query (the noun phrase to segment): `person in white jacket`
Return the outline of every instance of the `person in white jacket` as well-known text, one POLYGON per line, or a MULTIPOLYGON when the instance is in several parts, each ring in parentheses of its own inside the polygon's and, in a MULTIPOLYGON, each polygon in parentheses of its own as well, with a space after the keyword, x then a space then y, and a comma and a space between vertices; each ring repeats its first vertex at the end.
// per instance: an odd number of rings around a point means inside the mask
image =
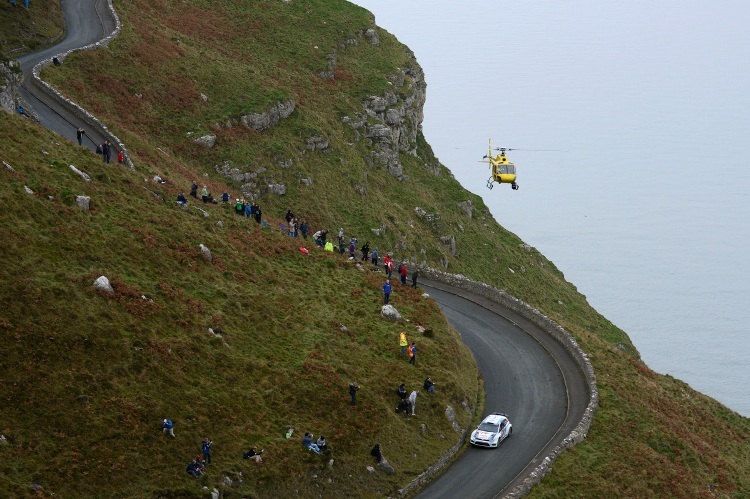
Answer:
POLYGON ((411 409, 411 416, 415 415, 415 411, 416 399, 419 392, 419 391, 415 390, 413 391, 412 391, 409 397, 409 401, 411 409))

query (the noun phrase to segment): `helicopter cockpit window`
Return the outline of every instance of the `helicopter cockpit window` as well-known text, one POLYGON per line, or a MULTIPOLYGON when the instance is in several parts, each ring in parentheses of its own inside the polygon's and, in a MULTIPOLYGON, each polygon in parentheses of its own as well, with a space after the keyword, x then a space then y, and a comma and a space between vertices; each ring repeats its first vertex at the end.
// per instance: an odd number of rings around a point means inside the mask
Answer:
POLYGON ((515 167, 513 164, 509 163, 508 164, 504 164, 500 165, 499 169, 499 173, 502 174, 515 174, 515 167))

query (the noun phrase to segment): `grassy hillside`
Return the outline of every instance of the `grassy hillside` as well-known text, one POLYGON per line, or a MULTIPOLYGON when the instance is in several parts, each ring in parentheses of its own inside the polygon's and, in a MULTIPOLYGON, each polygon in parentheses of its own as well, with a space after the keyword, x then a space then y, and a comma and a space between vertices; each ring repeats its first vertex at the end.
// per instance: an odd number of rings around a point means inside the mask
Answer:
POLYGON ((385 251, 488 282, 532 304, 568 329, 590 355, 597 373, 601 400, 589 439, 558 460, 554 471, 531 495, 547 497, 585 496, 738 497, 750 495, 750 422, 672 377, 652 373, 626 335, 594 310, 550 261, 494 222, 482 200, 459 186, 419 135, 415 155, 399 155, 405 177, 399 180, 371 158, 377 143, 343 121, 364 111, 363 101, 392 92, 406 100, 414 82, 393 86, 393 76, 416 66, 409 51, 381 29, 377 46, 362 35, 374 22, 368 12, 342 1, 321 0, 282 2, 231 0, 226 2, 134 0, 115 3, 124 23, 122 35, 107 50, 77 54, 43 76, 100 117, 128 146, 138 170, 134 173, 100 165, 86 153, 63 143, 52 148, 48 134, 16 120, 2 131, 2 149, 17 170, 3 186, 4 261, 20 262, 2 272, 19 289, 5 290, 2 337, 16 348, 3 359, 5 386, 14 386, 11 416, 2 431, 15 437, 0 483, 14 493, 32 480, 52 480, 55 493, 90 493, 103 486, 97 476, 111 477, 104 490, 134 495, 169 489, 200 493, 200 486, 186 479, 183 462, 199 440, 162 441, 157 422, 172 410, 179 436, 207 433, 216 440, 226 474, 243 469, 237 453, 246 442, 263 444, 274 453, 237 491, 267 496, 296 490, 327 495, 388 495, 452 441, 440 411, 472 394, 471 360, 431 303, 408 291, 397 294, 402 314, 435 330, 434 339, 421 339, 429 351, 442 352, 416 372, 407 370, 395 350, 397 329, 377 319, 379 278, 359 272, 332 255, 300 256, 295 242, 235 217, 222 207, 209 207, 210 218, 177 209, 170 201, 195 178, 217 194, 226 189, 237 197, 244 184, 227 179, 215 168, 225 164, 251 174, 252 182, 287 186, 283 197, 264 192, 258 201, 275 225, 289 207, 309 221, 313 230, 340 228, 385 251), (413 385, 428 371, 450 380, 451 389, 430 407, 429 435, 422 437, 392 413, 391 378, 406 377, 413 385), (333 470, 278 437, 288 425, 340 440, 333 470), (237 116, 267 111, 275 102, 294 100, 295 112, 275 126, 261 132, 236 125, 237 116), (362 474, 371 440, 379 438, 399 473, 393 477, 362 474), (94 212, 82 213, 72 203, 82 184, 65 169, 70 162, 90 171, 94 212), (353 377, 362 382, 362 406, 353 419, 346 405, 346 386, 353 377), (115 280, 116 295, 107 299, 91 291, 90 282, 103 272, 115 280), (53 479, 40 471, 54 459, 54 464, 74 463, 75 480, 53 479), (209 133, 217 136, 214 148, 199 147, 192 138, 209 133), (311 137, 323 137, 330 146, 323 151, 307 148, 311 137), (199 242, 215 251, 210 265, 199 257, 199 242), (228 347, 204 331, 220 324, 228 347), (143 181, 158 172, 170 181, 163 187, 143 181), (441 239, 455 237, 455 253, 441 239), (458 205, 471 200, 471 217, 458 205), (27 198, 23 183, 39 193, 27 198), (135 479, 124 467, 137 464, 135 479), (333 66, 333 79, 320 76, 333 66), (377 236, 370 229, 386 226, 377 236))
POLYGON ((446 322, 433 302, 410 288, 396 290, 392 301, 411 323, 393 324, 380 318, 382 275, 359 269, 339 255, 315 249, 308 257, 299 251, 300 242, 232 213, 228 206, 211 206, 209 219, 193 207, 186 211, 157 197, 173 198, 175 186, 146 183, 139 173, 101 163, 93 154, 60 139, 20 117, 1 120, 2 156, 15 171, 2 167, 0 187, 4 233, 0 325, 3 340, 2 375, 4 390, 1 432, 10 444, 1 448, 0 496, 22 495, 34 481, 58 496, 141 496, 161 491, 200 493, 202 485, 219 486, 223 474, 235 480, 235 493, 289 496, 297 488, 344 495, 388 494, 437 459, 457 438, 444 414, 447 404, 457 408, 462 425, 470 418, 460 404, 477 399, 478 382, 472 356, 446 322), (406 419, 394 412, 396 386, 404 381, 410 389, 419 388, 427 373, 440 383, 440 392, 418 399, 418 418, 406 419), (184 468, 199 449, 203 435, 215 440, 214 465, 202 480, 189 480, 184 468), (365 474, 365 467, 373 462, 368 450, 379 440, 397 475, 365 474), (326 435, 334 451, 321 458, 300 447, 303 432, 326 435), (416 368, 399 354, 398 333, 403 329, 419 346, 421 354, 416 368), (265 448, 264 464, 250 466, 240 457, 250 444, 265 448), (102 274, 113 282, 114 295, 99 294, 91 285, 102 274), (161 419, 167 417, 176 421, 176 439, 161 435, 161 419), (360 383, 359 406, 349 407, 348 385, 352 380, 360 383), (79 193, 91 196, 91 211, 81 211, 74 199, 79 193), (92 177, 86 183, 68 167, 72 163, 92 177), (202 258, 199 243, 212 249, 212 262, 202 258), (292 426, 299 435, 287 442, 282 436, 292 426), (222 329, 223 338, 209 336, 208 327, 222 329), (430 335, 417 333, 416 325, 424 326, 430 335))
POLYGON ((62 14, 59 7, 59 2, 52 0, 31 0, 29 9, 24 8, 24 0, 16 0, 16 6, 11 5, 10 1, 6 0, 0 3, 0 44, 0 55, 4 55, 11 51, 20 51, 24 52, 39 49, 61 39, 64 32, 64 24, 62 14))

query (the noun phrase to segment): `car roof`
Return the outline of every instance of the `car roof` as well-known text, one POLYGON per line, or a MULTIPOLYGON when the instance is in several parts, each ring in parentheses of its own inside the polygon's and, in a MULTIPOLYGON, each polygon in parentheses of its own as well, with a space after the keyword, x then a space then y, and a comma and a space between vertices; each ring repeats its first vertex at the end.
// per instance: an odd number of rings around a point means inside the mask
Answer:
POLYGON ((501 413, 495 413, 488 415, 481 423, 500 424, 503 420, 508 419, 506 414, 501 413))

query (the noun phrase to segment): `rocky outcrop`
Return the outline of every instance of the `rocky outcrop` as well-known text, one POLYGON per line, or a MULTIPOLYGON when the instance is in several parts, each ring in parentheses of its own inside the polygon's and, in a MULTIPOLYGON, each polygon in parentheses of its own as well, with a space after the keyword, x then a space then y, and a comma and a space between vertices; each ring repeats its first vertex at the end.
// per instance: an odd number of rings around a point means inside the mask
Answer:
POLYGON ((458 202, 458 205, 460 209, 464 212, 469 220, 473 219, 472 218, 473 212, 473 204, 471 200, 465 200, 467 201, 458 202))
POLYGON ((295 102, 292 100, 282 101, 278 102, 272 106, 268 111, 260 113, 255 113, 244 115, 239 118, 240 123, 248 128, 258 131, 265 130, 275 125, 282 119, 288 118, 293 112, 295 108, 295 102))
MULTIPOLYGON (((382 94, 368 96, 363 102, 363 111, 343 118, 343 122, 355 130, 357 141, 364 137, 372 144, 372 158, 376 164, 385 168, 388 173, 400 180, 406 180, 400 158, 400 152, 416 156, 417 140, 424 116, 423 109, 426 97, 426 86, 424 75, 413 54, 409 52, 409 59, 407 67, 399 69, 398 73, 389 77, 389 84, 393 87, 382 94)), ((372 35, 367 37, 376 46, 372 35)))
POLYGON ((0 107, 5 110, 12 113, 16 112, 16 108, 20 97, 19 92, 22 79, 19 65, 17 61, 0 62, 0 107))

